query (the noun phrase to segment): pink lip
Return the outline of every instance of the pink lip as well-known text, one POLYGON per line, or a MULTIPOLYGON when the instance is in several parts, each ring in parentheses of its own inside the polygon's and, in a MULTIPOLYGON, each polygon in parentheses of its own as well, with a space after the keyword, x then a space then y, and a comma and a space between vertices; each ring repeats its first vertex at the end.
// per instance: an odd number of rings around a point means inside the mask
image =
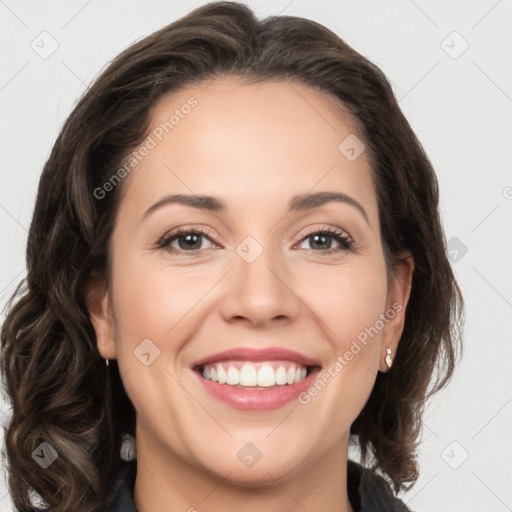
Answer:
POLYGON ((212 355, 195 361, 191 366, 197 376, 205 388, 212 396, 236 409, 250 411, 273 410, 281 407, 293 400, 297 399, 298 395, 311 386, 314 379, 320 368, 320 364, 316 361, 294 351, 276 347, 261 349, 239 347, 212 355), (240 388, 225 384, 220 384, 207 379, 203 378, 199 367, 216 362, 228 360, 237 360, 257 362, 261 361, 284 360, 293 361, 308 367, 308 375, 301 381, 295 384, 278 386, 273 388, 257 390, 240 388))
POLYGON ((276 347, 272 347, 263 349, 259 349, 239 347, 218 353, 212 355, 201 359, 191 364, 192 368, 220 361, 231 360, 241 360, 257 362, 259 361, 282 360, 290 360, 301 364, 304 366, 319 366, 319 363, 297 352, 287 349, 276 347))
POLYGON ((277 409, 294 400, 302 393, 312 385, 319 371, 319 367, 314 367, 303 380, 295 384, 280 386, 273 388, 259 390, 243 389, 233 386, 225 384, 220 384, 203 378, 199 372, 194 372, 200 380, 205 388, 212 396, 235 409, 246 411, 253 411, 272 410, 277 409))

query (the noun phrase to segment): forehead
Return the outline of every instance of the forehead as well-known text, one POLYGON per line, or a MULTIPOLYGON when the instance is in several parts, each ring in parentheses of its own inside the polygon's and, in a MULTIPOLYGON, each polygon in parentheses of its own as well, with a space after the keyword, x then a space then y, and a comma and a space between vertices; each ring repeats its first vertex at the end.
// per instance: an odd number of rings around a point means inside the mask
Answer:
POLYGON ((355 160, 347 158, 345 141, 362 145, 363 141, 357 122, 334 97, 303 84, 286 80, 245 84, 237 77, 219 77, 212 81, 189 86, 178 92, 163 97, 151 110, 149 137, 142 143, 152 147, 140 160, 128 177, 126 197, 130 196, 143 206, 162 194, 179 192, 211 195, 227 198, 228 203, 240 207, 257 203, 261 208, 270 207, 275 203, 286 205, 288 196, 321 190, 333 190, 349 194, 366 203, 371 213, 374 196, 369 159, 365 150, 355 160))

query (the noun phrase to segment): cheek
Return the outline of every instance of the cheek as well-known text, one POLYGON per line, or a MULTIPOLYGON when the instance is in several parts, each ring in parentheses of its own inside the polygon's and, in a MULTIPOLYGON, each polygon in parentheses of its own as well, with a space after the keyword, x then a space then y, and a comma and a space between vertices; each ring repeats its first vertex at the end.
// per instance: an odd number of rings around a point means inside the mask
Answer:
POLYGON ((377 263, 372 264, 354 266, 342 266, 334 272, 326 273, 323 277, 320 273, 313 279, 314 286, 303 287, 302 296, 309 306, 320 319, 326 334, 333 342, 338 350, 344 350, 345 346, 361 332, 375 324, 386 305, 387 282, 384 268, 377 263))
POLYGON ((199 276, 189 268, 171 271, 148 261, 143 255, 116 259, 114 263, 113 287, 116 318, 116 345, 118 362, 126 392, 136 409, 140 421, 144 422, 146 429, 153 431, 156 439, 160 434, 155 430, 157 425, 166 425, 167 435, 180 436, 179 426, 173 417, 173 411, 187 411, 186 418, 197 417, 201 412, 195 402, 190 400, 180 384, 180 349, 190 338, 198 321, 194 314, 194 307, 205 293, 215 282, 215 278, 210 274, 199 276), (149 353, 146 366, 143 355, 149 353))
POLYGON ((118 349, 133 351, 135 347, 145 339, 151 339, 165 353, 175 352, 179 347, 171 345, 173 339, 179 340, 178 333, 190 328, 190 320, 195 316, 191 313, 205 295, 219 279, 213 270, 190 265, 171 269, 156 258, 135 255, 131 257, 121 258, 114 262, 114 274, 113 278, 114 300, 117 320, 120 325, 118 330, 123 338, 123 342, 118 349), (126 338, 130 338, 131 342, 127 345, 126 338))

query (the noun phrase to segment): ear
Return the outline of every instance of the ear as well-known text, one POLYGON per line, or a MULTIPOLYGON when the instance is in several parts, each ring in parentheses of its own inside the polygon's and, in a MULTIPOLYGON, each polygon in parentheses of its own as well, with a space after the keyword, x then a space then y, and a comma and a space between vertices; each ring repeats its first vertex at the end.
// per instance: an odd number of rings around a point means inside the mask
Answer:
POLYGON ((96 341, 98 350, 101 356, 106 359, 116 359, 117 355, 114 340, 114 326, 109 304, 109 293, 106 288, 104 279, 96 274, 90 274, 84 282, 83 287, 84 299, 89 315, 92 324, 96 334, 96 341))
POLYGON ((403 251, 397 257, 398 262, 394 269, 394 273, 390 278, 390 282, 388 286, 388 294, 386 302, 386 316, 389 320, 385 325, 383 332, 379 367, 379 371, 386 372, 390 369, 386 363, 387 348, 391 349, 391 361, 395 358, 398 348, 398 344, 404 328, 406 307, 410 296, 414 266, 414 261, 409 251, 403 251))

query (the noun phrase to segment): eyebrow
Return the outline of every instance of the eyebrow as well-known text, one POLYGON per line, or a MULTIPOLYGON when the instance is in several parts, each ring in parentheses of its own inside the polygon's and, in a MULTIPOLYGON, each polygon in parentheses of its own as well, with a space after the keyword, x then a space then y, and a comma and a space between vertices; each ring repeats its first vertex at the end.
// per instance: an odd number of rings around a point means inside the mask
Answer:
MULTIPOLYGON (((302 211, 317 208, 329 202, 338 202, 347 204, 356 208, 363 216, 369 225, 368 215, 361 204, 351 197, 343 193, 335 192, 319 192, 299 195, 294 196, 290 201, 288 207, 289 211, 302 211)), ((166 205, 173 204, 180 204, 204 210, 215 212, 223 212, 227 211, 227 204, 221 199, 215 197, 202 195, 194 195, 177 194, 165 196, 158 201, 145 211, 143 215, 143 220, 156 210, 166 205)))

